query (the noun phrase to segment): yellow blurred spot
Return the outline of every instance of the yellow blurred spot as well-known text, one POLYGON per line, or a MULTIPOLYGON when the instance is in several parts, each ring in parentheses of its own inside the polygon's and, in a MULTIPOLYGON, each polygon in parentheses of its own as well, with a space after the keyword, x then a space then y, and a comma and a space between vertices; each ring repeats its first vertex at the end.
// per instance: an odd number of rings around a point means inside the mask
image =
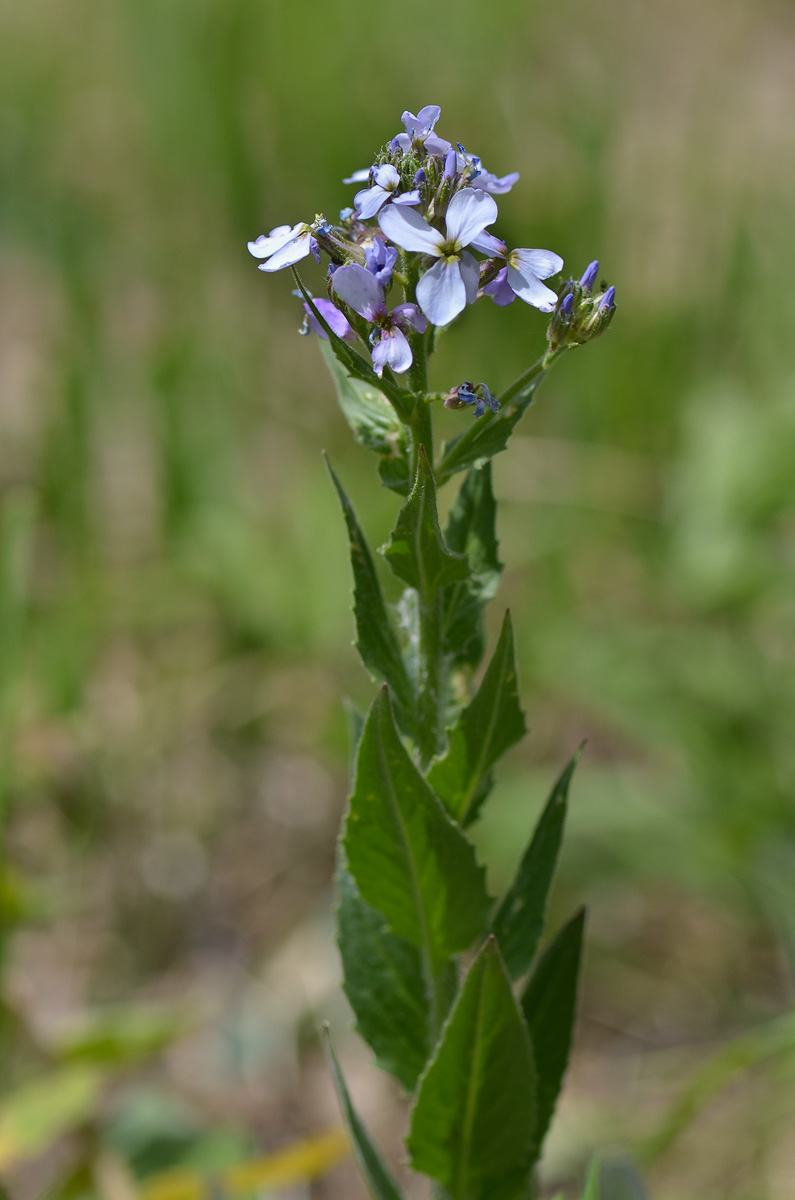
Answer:
POLYGON ((275 1190, 313 1179, 325 1174, 349 1155, 349 1142, 343 1129, 335 1129, 321 1135, 307 1139, 276 1153, 226 1168, 212 1175, 200 1173, 195 1170, 177 1169, 152 1176, 142 1184, 139 1194, 140 1200, 209 1200, 214 1185, 223 1196, 249 1193, 254 1189, 275 1190))

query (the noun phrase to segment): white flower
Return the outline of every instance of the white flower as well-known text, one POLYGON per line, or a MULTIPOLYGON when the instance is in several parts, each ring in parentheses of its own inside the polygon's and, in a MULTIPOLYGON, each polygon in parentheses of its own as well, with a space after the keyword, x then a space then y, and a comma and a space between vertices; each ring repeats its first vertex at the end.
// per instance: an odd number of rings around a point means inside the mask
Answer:
POLYGON ((261 235, 255 240, 247 243, 249 252, 256 258, 270 260, 259 264, 259 269, 268 272, 275 271, 294 264, 312 252, 318 259, 317 244, 310 226, 305 223, 299 223, 294 226, 284 225, 273 229, 268 236, 261 235))

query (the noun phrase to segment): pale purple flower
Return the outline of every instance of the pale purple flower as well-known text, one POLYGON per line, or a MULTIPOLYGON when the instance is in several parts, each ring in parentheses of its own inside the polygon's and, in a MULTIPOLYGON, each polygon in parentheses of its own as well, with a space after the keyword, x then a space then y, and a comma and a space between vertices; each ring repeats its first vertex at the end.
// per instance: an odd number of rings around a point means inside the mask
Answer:
POLYGON ((452 197, 446 213, 446 234, 434 229, 415 210, 390 206, 383 209, 379 215, 379 222, 384 233, 403 249, 428 255, 439 260, 422 276, 417 287, 417 298, 421 308, 434 325, 446 325, 460 313, 467 303, 473 303, 477 296, 480 269, 475 258, 464 249, 475 241, 498 216, 496 202, 485 193, 466 188, 458 192, 452 197))
POLYGON ((537 249, 518 249, 509 252, 505 243, 488 233, 483 232, 472 241, 474 248, 494 258, 505 260, 506 265, 492 282, 484 287, 484 293, 491 295, 497 304, 505 305, 511 302, 506 289, 510 289, 516 296, 544 312, 552 312, 557 302, 557 294, 540 281, 559 272, 564 264, 562 258, 553 252, 537 249))
MULTIPOLYGON (((313 303, 332 330, 338 337, 349 343, 356 341, 357 336, 344 315, 331 300, 323 299, 315 299, 313 303)), ((308 303, 304 302, 304 308, 306 315, 303 332, 308 333, 310 330, 325 340, 330 340, 328 334, 318 320, 308 303)))
POLYGON ((397 196, 397 190, 400 185, 400 177, 395 167, 390 164, 385 164, 374 169, 373 176, 374 182, 373 186, 358 192, 354 198, 354 206, 360 219, 365 220, 374 216, 389 199, 398 204, 408 205, 419 204, 421 194, 416 190, 397 196))
POLYGON ((319 263, 320 259, 318 246, 311 227, 305 223, 299 223, 292 227, 285 225, 273 229, 268 236, 261 235, 255 240, 247 243, 249 252, 256 258, 269 260, 258 264, 258 269, 268 272, 279 270, 296 263, 311 253, 319 263))
POLYGON ((369 167, 368 168, 360 169, 354 171, 351 176, 347 177, 341 181, 345 184, 349 184, 363 182, 369 180, 370 173, 373 168, 369 167))
POLYGON ((427 152, 444 158, 450 148, 450 143, 438 137, 433 131, 441 113, 440 106, 430 105, 422 108, 416 116, 408 110, 403 112, 401 119, 407 132, 395 135, 390 146, 394 149, 401 148, 406 154, 417 144, 423 144, 427 152))
POLYGON ((373 239, 372 246, 364 248, 366 267, 384 289, 391 279, 393 271, 398 255, 397 247, 387 245, 383 238, 377 236, 373 239))
POLYGON ((410 329, 423 334, 427 327, 427 320, 419 311, 416 305, 409 303, 400 304, 389 312, 386 306, 383 289, 371 272, 357 264, 351 264, 339 268, 333 278, 332 286, 341 299, 368 322, 376 326, 371 341, 375 339, 371 355, 374 368, 379 378, 383 373, 384 367, 389 365, 395 373, 405 372, 412 364, 412 351, 405 335, 410 329))

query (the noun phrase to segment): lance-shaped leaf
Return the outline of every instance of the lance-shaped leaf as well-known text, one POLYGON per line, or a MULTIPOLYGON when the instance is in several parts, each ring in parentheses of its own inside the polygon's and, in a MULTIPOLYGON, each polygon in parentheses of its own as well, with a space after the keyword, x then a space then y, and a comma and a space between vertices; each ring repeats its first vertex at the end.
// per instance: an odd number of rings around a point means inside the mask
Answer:
POLYGON ((387 1168, 378 1154, 353 1106, 333 1048, 328 1027, 324 1026, 324 1031, 330 1068, 343 1120, 350 1137, 355 1158, 372 1197, 376 1200, 401 1200, 401 1195, 387 1168))
POLYGON ((556 866, 564 829, 569 785, 579 757, 579 750, 569 762, 554 786, 512 883, 507 890, 492 921, 492 929, 498 939, 503 956, 512 978, 517 980, 529 967, 543 931, 547 899, 556 866))
POLYGON ((521 1006, 527 1022, 533 1046, 538 1077, 538 1120, 536 1128, 536 1148, 540 1149, 552 1118, 569 1058, 575 1018, 578 978, 582 952, 585 910, 581 909, 559 932, 539 960, 521 999, 521 1006))
POLYGON ((431 597, 444 585, 469 578, 469 565, 465 555, 451 552, 444 542, 438 520, 435 482, 425 451, 420 448, 416 480, 407 500, 399 514, 389 542, 382 552, 394 573, 423 597, 431 597))
POLYGON ((397 714, 401 727, 410 732, 412 727, 411 716, 414 704, 413 692, 395 629, 387 612, 373 559, 351 503, 330 463, 326 460, 327 466, 340 500, 348 532, 354 583, 354 611, 357 634, 356 647, 365 666, 377 679, 388 682, 394 695, 397 714))
POLYGON ((444 809, 406 751, 396 729, 386 689, 382 689, 373 701, 360 741, 355 784, 345 823, 343 843, 348 865, 363 900, 384 915, 394 933, 421 948, 432 971, 439 972, 451 956, 467 948, 483 931, 488 903, 483 870, 476 862, 474 849, 444 809))
POLYGON ((496 593, 502 570, 498 555, 496 532, 496 504, 493 492, 491 462, 487 461, 482 467, 470 469, 465 478, 450 512, 444 537, 450 550, 468 555, 471 575, 469 580, 451 585, 445 590, 443 598, 442 637, 444 650, 454 665, 477 666, 485 652, 486 638, 482 613, 485 606, 496 593))
POLYGON ((488 789, 491 768, 498 759, 526 733, 526 726, 518 695, 517 674, 510 612, 506 612, 499 641, 477 693, 462 713, 450 733, 446 753, 432 765, 428 775, 429 783, 455 819, 463 826, 471 821, 488 789))
POLYGON ((510 410, 505 413, 495 414, 488 412, 473 422, 469 429, 443 445, 440 463, 437 474, 440 487, 458 472, 496 454, 505 450, 511 435, 522 414, 519 410, 510 410))
POLYGON ((337 359, 328 341, 318 340, 322 355, 334 382, 341 410, 357 441, 366 448, 403 464, 403 471, 407 473, 407 457, 406 452, 408 441, 407 427, 401 422, 391 404, 381 392, 372 386, 352 377, 337 359))
POLYGON ((408 1091, 412 1091, 431 1051, 429 1013, 421 950, 389 930, 385 917, 363 901, 341 852, 338 872, 337 939, 344 972, 343 987, 355 1015, 357 1031, 373 1049, 379 1066, 399 1080, 408 1091))
POLYGON ((488 939, 473 963, 426 1072, 421 1080, 407 1141, 412 1167, 440 1182, 452 1200, 512 1200, 521 1194, 532 1164, 536 1114, 536 1079, 530 1038, 494 939, 488 939))

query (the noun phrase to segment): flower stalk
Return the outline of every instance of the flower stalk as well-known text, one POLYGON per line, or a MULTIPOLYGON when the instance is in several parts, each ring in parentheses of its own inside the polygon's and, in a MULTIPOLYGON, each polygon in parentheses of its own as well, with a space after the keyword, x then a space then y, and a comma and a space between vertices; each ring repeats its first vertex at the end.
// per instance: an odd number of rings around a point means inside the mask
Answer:
MULTIPOLYGON (((264 272, 291 267, 305 315, 305 330, 320 339, 345 416, 359 444, 376 455, 380 480, 400 498, 395 524, 380 554, 404 593, 394 611, 387 603, 374 557, 341 482, 331 470, 349 535, 358 654, 380 687, 366 715, 357 716, 352 789, 339 843, 337 933, 348 1000, 377 1061, 413 1098, 407 1146, 413 1169, 428 1176, 433 1194, 459 1200, 525 1200, 535 1193, 536 1167, 570 1051, 583 929, 582 911, 552 937, 539 956, 547 899, 560 847, 575 755, 554 786, 509 885, 495 904, 468 833, 492 790, 497 761, 526 734, 509 612, 484 670, 487 642, 484 612, 500 580, 491 459, 504 451, 542 381, 567 350, 602 335, 615 314, 615 288, 596 285, 598 262, 554 290, 545 282, 562 271, 562 257, 541 249, 510 249, 489 229, 499 217, 496 199, 519 181, 516 172, 499 177, 484 170, 478 157, 437 135, 438 105, 403 115, 403 129, 346 182, 361 185, 335 226, 319 215, 310 223, 279 226, 248 244, 264 272), (441 390, 430 387, 430 360, 440 332, 478 303, 506 306, 517 299, 548 316, 547 349, 499 393, 483 380, 462 379, 441 390), (433 402, 440 399, 466 423, 437 453, 434 442, 433 402), (328 258, 323 299, 315 299, 298 274, 299 261, 328 258), (437 490, 458 476, 460 484, 443 531, 439 522, 437 490)), ((331 1066, 345 1119, 375 1200, 400 1200, 400 1193, 358 1119, 332 1051, 331 1066)))

